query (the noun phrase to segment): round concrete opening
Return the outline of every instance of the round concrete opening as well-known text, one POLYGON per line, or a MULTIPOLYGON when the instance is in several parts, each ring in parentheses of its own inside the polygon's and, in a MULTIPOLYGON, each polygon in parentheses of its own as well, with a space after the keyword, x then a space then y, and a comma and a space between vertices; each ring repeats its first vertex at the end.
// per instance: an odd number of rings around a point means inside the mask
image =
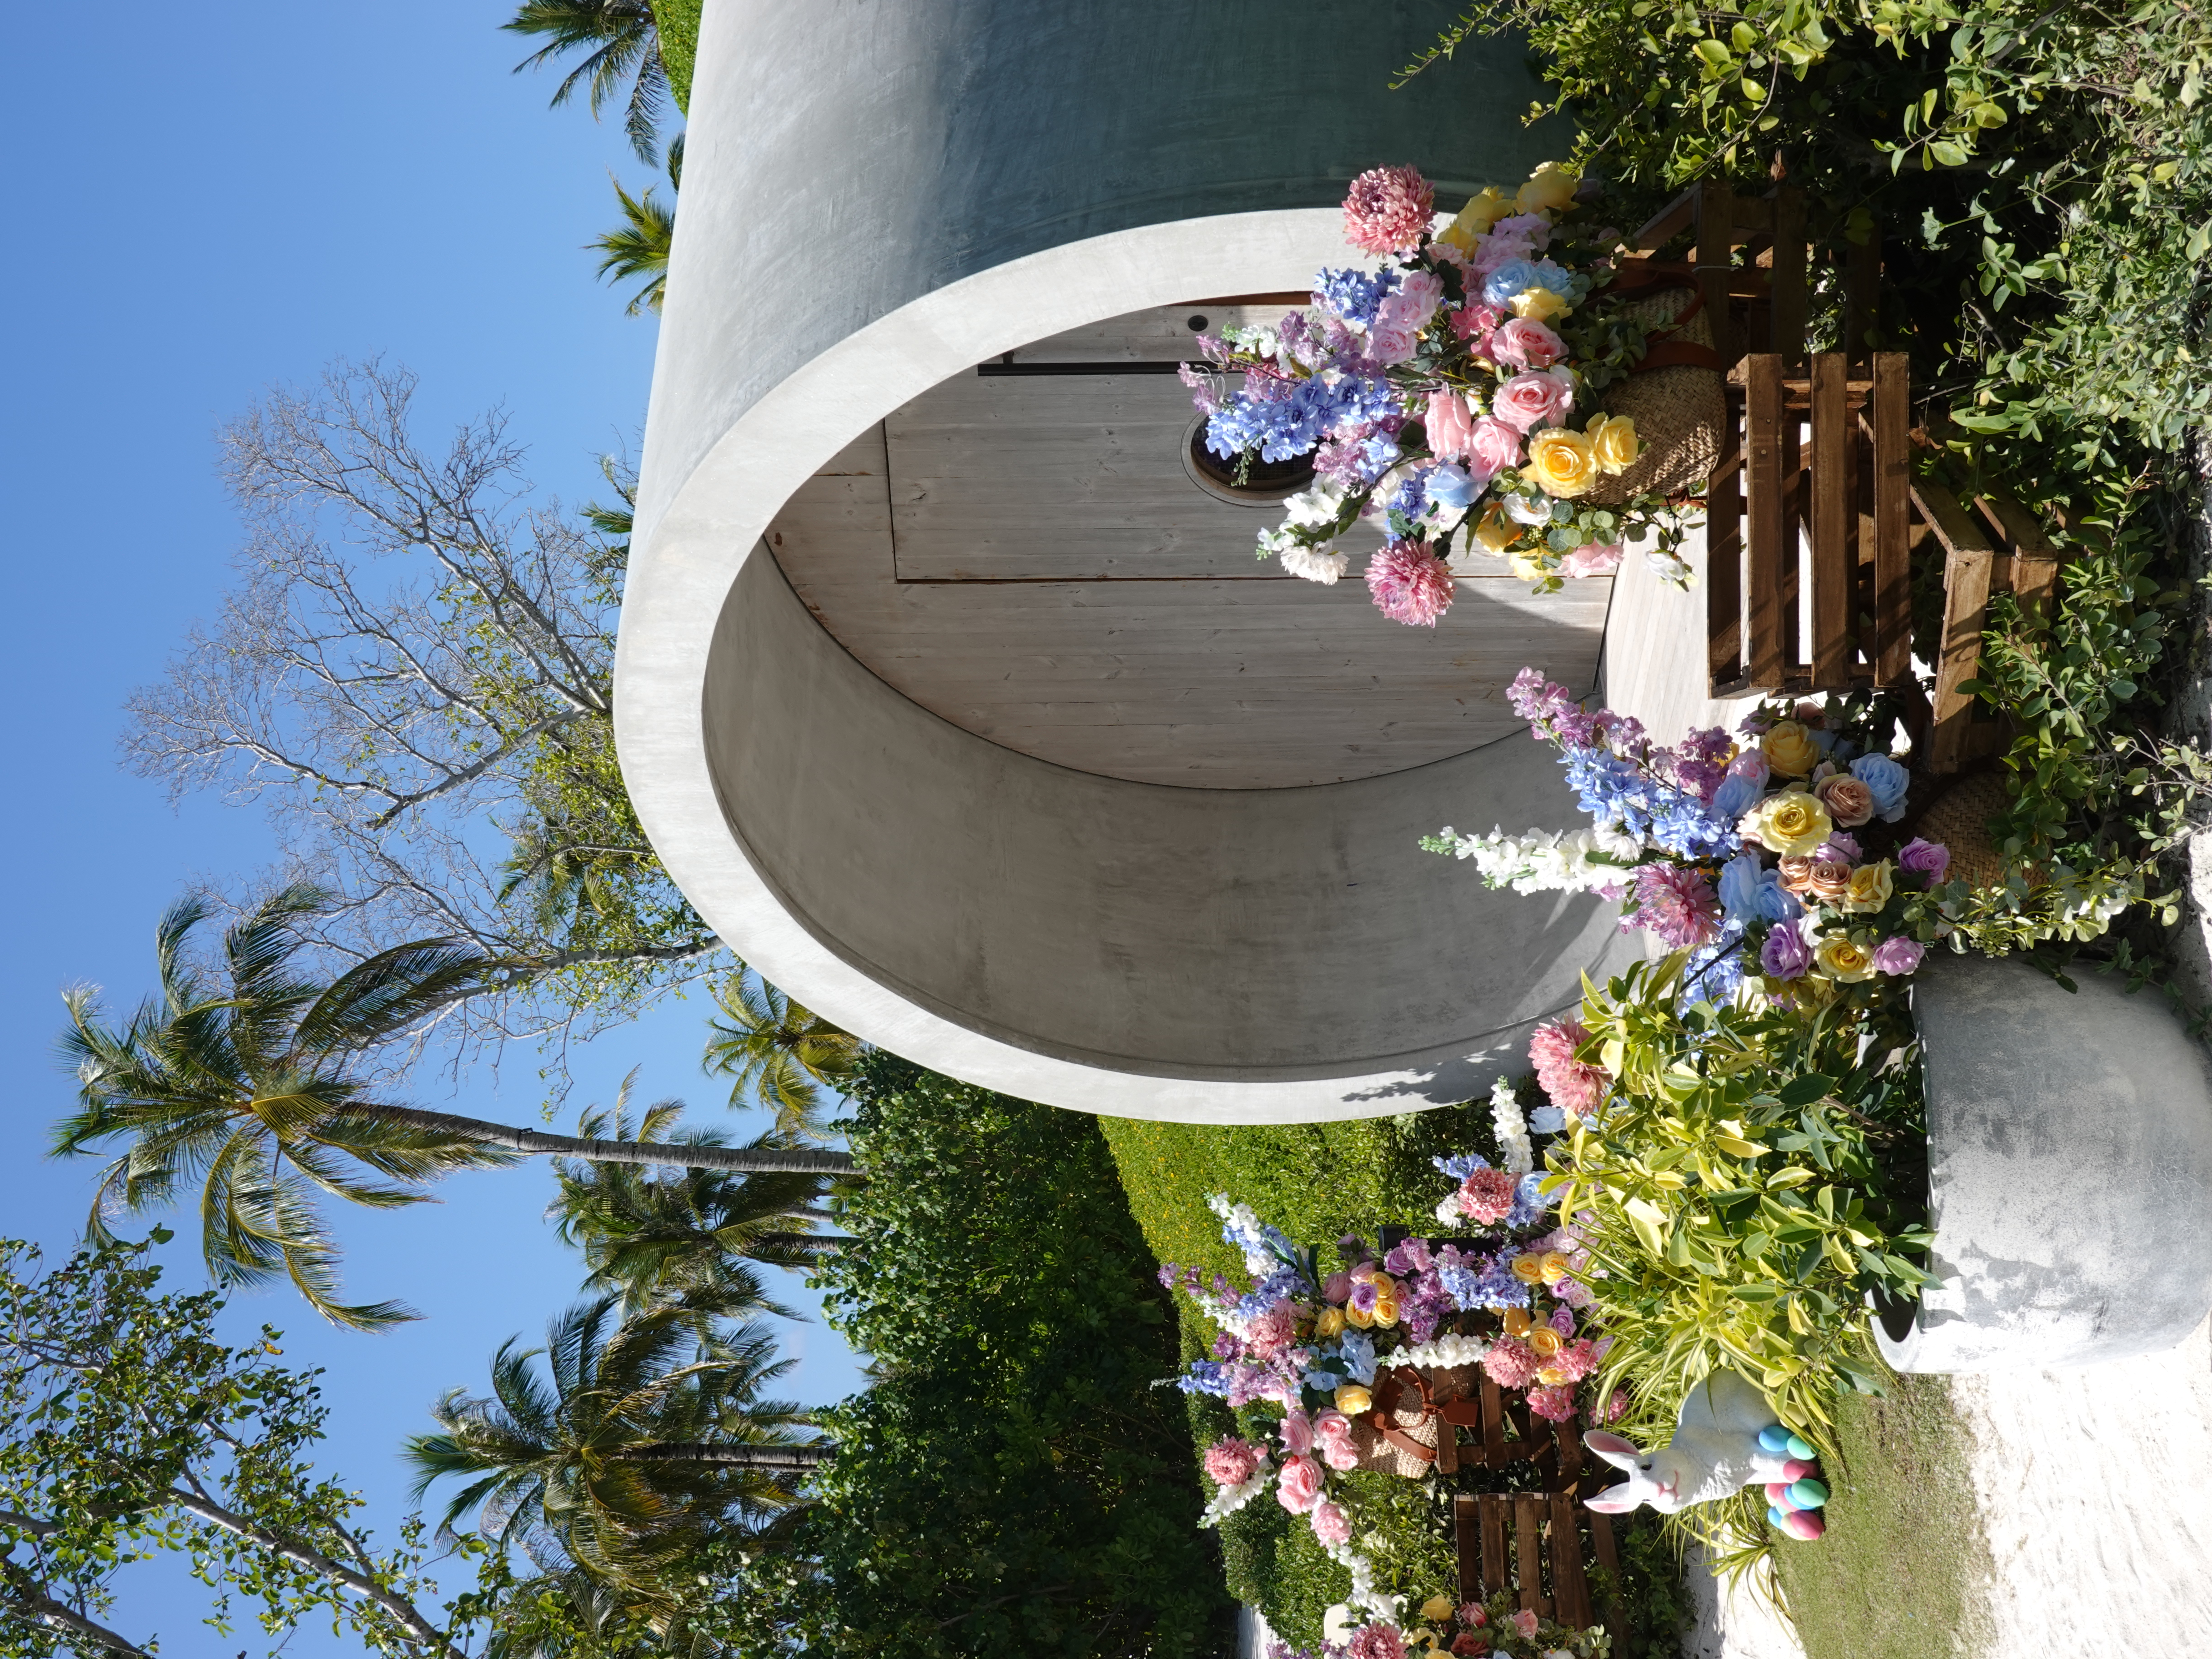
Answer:
POLYGON ((1256 563, 1251 536, 1269 515, 1200 491, 1186 471, 1189 398, 1171 372, 1191 327, 1283 306, 1322 265, 1353 263, 1334 207, 1352 171, 1383 160, 1419 161, 1449 205, 1487 181, 1520 178, 1558 143, 1518 127, 1519 47, 1490 44, 1491 115, 1438 80, 1388 94, 1389 72, 1436 20, 1357 30, 1374 63, 1249 62, 1337 15, 1320 6, 1147 6, 1090 15, 927 0, 848 33, 827 12, 710 4, 702 30, 684 199, 650 419, 618 676, 618 732, 630 791, 669 871, 731 945, 793 996, 915 1060, 1032 1099, 1121 1115, 1255 1121, 1389 1113, 1468 1097, 1522 1061, 1528 1031, 1627 953, 1601 902, 1497 893, 1416 843, 1442 826, 1565 826, 1578 819, 1550 752, 1518 732, 1501 691, 1524 662, 1588 690, 1597 678, 1607 585, 1538 601, 1500 569, 1468 569, 1454 610, 1433 634, 1382 619, 1357 580, 1322 589, 1256 563))

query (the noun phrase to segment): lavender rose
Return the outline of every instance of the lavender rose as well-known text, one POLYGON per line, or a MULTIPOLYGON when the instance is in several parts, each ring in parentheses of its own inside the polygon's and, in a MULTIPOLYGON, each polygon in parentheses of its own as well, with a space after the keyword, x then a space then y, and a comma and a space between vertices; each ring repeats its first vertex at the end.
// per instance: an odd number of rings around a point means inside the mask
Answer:
POLYGON ((1945 845, 1916 838, 1899 851, 1896 860, 1899 869, 1923 875, 1929 886, 1939 885, 1946 878, 1950 857, 1945 845))
POLYGON ((1893 936, 1883 940, 1875 949, 1873 957, 1874 967, 1881 974, 1895 976, 1904 976, 1916 971, 1925 954, 1925 947, 1917 941, 1903 936, 1893 936))
POLYGON ((1771 977, 1788 981, 1802 977, 1812 966, 1813 951, 1795 924, 1777 925, 1767 936, 1760 951, 1761 969, 1771 977))

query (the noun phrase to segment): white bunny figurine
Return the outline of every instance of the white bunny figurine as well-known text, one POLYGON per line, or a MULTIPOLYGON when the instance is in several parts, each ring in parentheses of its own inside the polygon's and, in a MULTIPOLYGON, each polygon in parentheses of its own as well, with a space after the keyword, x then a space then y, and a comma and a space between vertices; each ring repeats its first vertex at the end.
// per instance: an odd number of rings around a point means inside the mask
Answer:
POLYGON ((1646 1453, 1620 1436, 1601 1431, 1586 1432, 1583 1442, 1599 1456, 1629 1473, 1628 1480, 1586 1499, 1588 1508, 1607 1514, 1626 1513, 1646 1503, 1661 1513, 1674 1513, 1693 1504, 1726 1498, 1745 1486, 1796 1479, 1787 1453, 1771 1453, 1760 1444, 1761 1431, 1778 1427, 1762 1393, 1744 1377, 1730 1370, 1719 1370, 1689 1392, 1681 1408, 1674 1436, 1668 1445, 1646 1453))

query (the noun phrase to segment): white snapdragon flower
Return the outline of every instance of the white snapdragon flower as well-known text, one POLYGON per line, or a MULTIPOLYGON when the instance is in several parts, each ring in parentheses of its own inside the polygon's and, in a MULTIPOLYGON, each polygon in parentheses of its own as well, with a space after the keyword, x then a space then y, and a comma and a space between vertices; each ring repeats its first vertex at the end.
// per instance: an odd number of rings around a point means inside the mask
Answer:
POLYGON ((1328 477, 1317 477, 1307 489, 1285 498, 1283 503, 1285 514, 1284 524, 1287 527, 1316 528, 1334 524, 1340 515, 1347 491, 1343 484, 1328 477))
POLYGON ((1527 1126, 1514 1086, 1503 1077, 1495 1081, 1491 1099, 1494 1128, 1506 1171, 1517 1176, 1533 1170, 1533 1152, 1527 1126))
POLYGON ((1626 880, 1633 860, 1642 854, 1641 844, 1607 824, 1569 832, 1534 831, 1523 836, 1509 836, 1496 827, 1488 836, 1460 836, 1448 825, 1441 834, 1456 857, 1474 860, 1487 884, 1526 895, 1543 891, 1584 891, 1626 880))

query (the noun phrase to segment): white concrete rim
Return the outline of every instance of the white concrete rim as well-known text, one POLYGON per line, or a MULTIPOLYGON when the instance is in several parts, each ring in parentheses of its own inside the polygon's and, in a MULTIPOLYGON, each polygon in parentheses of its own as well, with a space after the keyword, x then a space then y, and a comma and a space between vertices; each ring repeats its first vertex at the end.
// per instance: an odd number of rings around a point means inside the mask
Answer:
POLYGON ((734 580, 784 503, 856 435, 939 382, 1033 341, 1114 315, 1214 295, 1303 289, 1322 266, 1364 263, 1343 241, 1339 210, 1303 209, 1212 216, 1133 228, 1041 252, 957 281, 899 307, 841 341, 763 395, 721 436, 670 500, 641 498, 617 655, 616 729, 623 775, 643 827, 668 872, 713 930, 771 981, 793 988, 816 1011, 890 1048, 988 1087, 1075 1109, 1182 1121, 1233 1121, 1247 1101, 1251 1121, 1308 1121, 1396 1114, 1433 1105, 1417 1084, 1446 1059, 1506 1060, 1506 1052, 1389 1057, 1364 1074, 1350 1061, 1328 1073, 1228 1079, 1127 1070, 1113 1073, 994 1037, 927 1010, 830 949, 787 910, 724 811, 706 747, 702 697, 713 635, 734 580), (1158 1086, 1143 1106, 1131 1104, 1127 1081, 1140 1075, 1158 1086))

